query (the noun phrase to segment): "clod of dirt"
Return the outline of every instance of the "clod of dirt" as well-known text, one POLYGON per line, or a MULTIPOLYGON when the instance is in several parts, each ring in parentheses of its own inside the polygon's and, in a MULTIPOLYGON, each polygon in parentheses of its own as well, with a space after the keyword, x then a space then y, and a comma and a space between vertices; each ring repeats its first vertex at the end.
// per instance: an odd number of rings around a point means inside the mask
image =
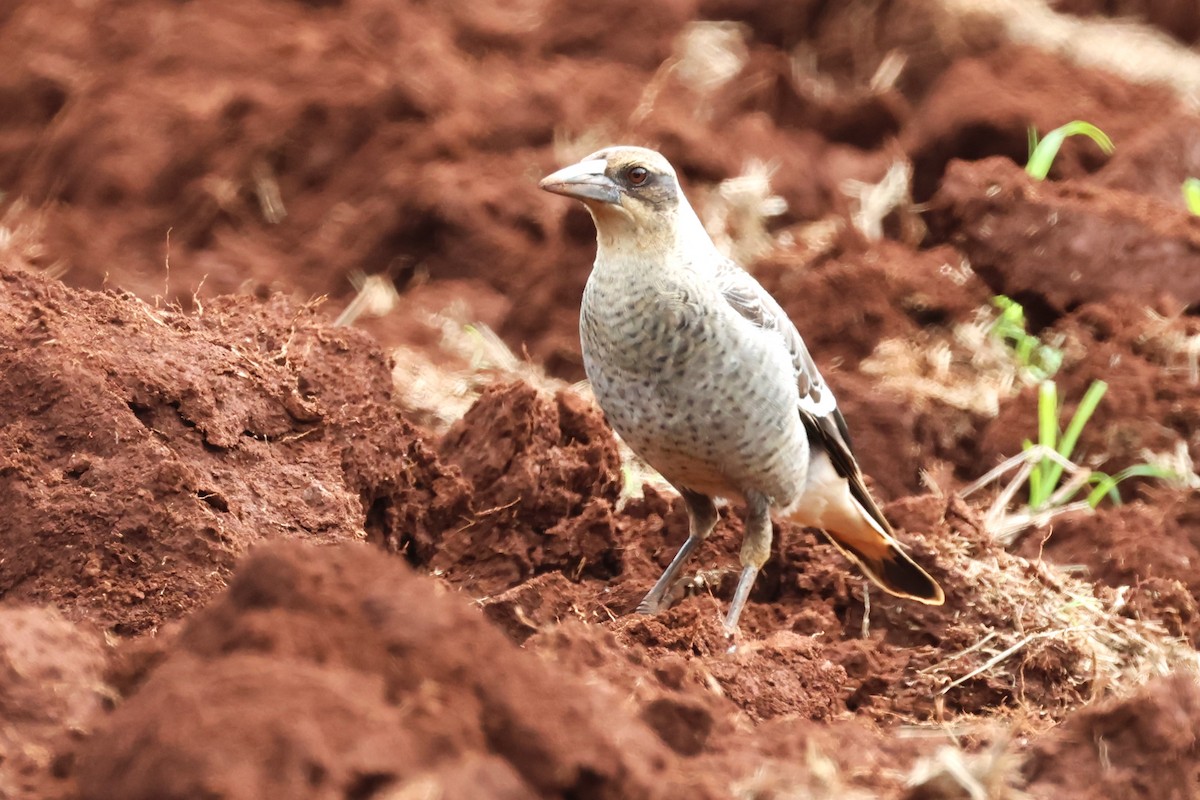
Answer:
POLYGON ((1200 619, 1194 598, 1200 596, 1200 491, 1182 492, 1159 488, 1147 490, 1145 499, 1118 507, 1104 507, 1097 514, 1069 516, 1057 521, 1045 536, 1031 535, 1023 540, 1018 551, 1030 558, 1042 557, 1061 565, 1085 566, 1089 580, 1114 588, 1130 587, 1133 612, 1162 619, 1164 614, 1173 611, 1175 616, 1169 619, 1175 635, 1188 635, 1194 643, 1200 642, 1200 619))
POLYGON ((68 770, 76 739, 88 733, 101 716, 104 701, 110 694, 103 677, 107 654, 99 633, 72 624, 51 608, 0 606, 0 797, 56 797, 68 795, 66 784, 59 782, 68 770))
POLYGON ((1200 780, 1200 683, 1192 672, 1182 672, 1168 677, 1155 679, 1130 696, 1108 701, 1080 711, 1036 743, 1026 769, 1031 797, 1064 800, 1090 800, 1097 797, 1140 797, 1184 800, 1195 796, 1200 780), (1087 781, 1078 780, 1081 775, 1090 776, 1087 781))
POLYGON ((966 321, 988 298, 988 288, 950 247, 916 252, 889 241, 881 241, 864 248, 849 251, 830 259, 816 259, 810 263, 797 263, 796 257, 780 256, 761 259, 752 269, 760 281, 780 302, 796 324, 815 357, 853 369, 885 339, 914 335, 921 327, 966 321))
POLYGON ((563 570, 578 578, 581 573, 606 578, 619 570, 620 553, 615 545, 616 530, 612 510, 620 489, 620 459, 614 438, 598 410, 575 395, 562 390, 553 398, 522 382, 491 388, 445 436, 440 449, 443 460, 458 466, 473 485, 471 521, 444 534, 429 565, 473 590, 491 593, 502 591, 545 570, 563 570))
POLYGON ((952 162, 931 204, 930 225, 937 236, 958 246, 969 258, 973 267, 995 292, 1008 295, 1024 303, 1029 318, 1042 326, 1081 304, 1121 296, 1154 305, 1164 294, 1188 305, 1200 304, 1200 219, 1145 196, 1074 181, 1036 182, 1014 163, 1006 158, 990 158, 976 162, 952 162))
POLYGON ((1166 118, 1123 141, 1096 175, 1098 182, 1105 186, 1145 194, 1181 210, 1186 208, 1181 188, 1185 178, 1200 176, 1200 118, 1195 114, 1181 111, 1166 118))
POLYGON ((264 304, 249 298, 224 298, 193 314, 153 308, 130 296, 70 290, 44 276, 21 270, 0 270, 0 494, 9 499, 0 529, 0 593, 8 598, 54 603, 69 613, 126 632, 144 631, 195 608, 222 587, 235 559, 254 541, 293 536, 324 542, 371 537, 418 549, 465 512, 465 487, 390 405, 391 379, 387 359, 362 333, 329 327, 314 311, 277 298, 264 304))
POLYGON ((418 783, 462 787, 458 772, 466 762, 486 775, 476 797, 513 797, 523 793, 598 798, 669 796, 670 751, 601 688, 549 672, 543 663, 515 647, 458 597, 376 550, 351 544, 318 549, 294 541, 261 548, 243 563, 223 597, 188 620, 175 649, 82 749, 78 774, 83 798, 222 797, 366 797, 418 783))
MULTIPOLYGON (((1008 45, 978 58, 961 58, 942 73, 917 108, 902 140, 914 164, 914 199, 927 201, 938 187, 949 162, 956 159, 972 160, 1001 155, 1023 164, 1028 155, 1028 127, 1033 124, 1041 135, 1073 118, 1091 121, 1120 143, 1145 129, 1144 120, 1169 115, 1181 105, 1169 89, 1138 85, 1106 73, 1077 66, 1037 49, 1008 45)), ((1103 165, 1105 157, 1091 142, 1078 137, 1063 144, 1052 175, 1077 177, 1103 165)))

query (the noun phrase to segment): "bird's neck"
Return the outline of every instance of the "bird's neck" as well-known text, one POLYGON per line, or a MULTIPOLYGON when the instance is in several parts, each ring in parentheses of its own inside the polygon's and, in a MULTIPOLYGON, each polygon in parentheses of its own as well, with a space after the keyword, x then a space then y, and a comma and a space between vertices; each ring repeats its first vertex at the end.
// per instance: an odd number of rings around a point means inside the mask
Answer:
POLYGON ((620 274, 629 279, 654 278, 656 273, 665 268, 682 268, 703 269, 716 264, 722 257, 690 204, 683 200, 670 216, 664 215, 653 228, 640 225, 621 209, 604 210, 603 216, 593 212, 597 229, 597 250, 596 269, 620 274))

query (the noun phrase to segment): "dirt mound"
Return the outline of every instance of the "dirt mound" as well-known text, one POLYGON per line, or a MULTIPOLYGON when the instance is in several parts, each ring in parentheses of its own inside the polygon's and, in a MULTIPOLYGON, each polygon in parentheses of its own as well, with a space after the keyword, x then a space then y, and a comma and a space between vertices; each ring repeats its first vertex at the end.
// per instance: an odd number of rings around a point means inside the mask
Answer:
POLYGON ((1082 304, 1120 296, 1153 305, 1165 294, 1186 305, 1200 304, 1200 219, 1147 196, 1111 189, 1101 189, 1088 182, 1037 182, 1007 158, 991 158, 975 163, 953 162, 933 201, 932 226, 942 240, 952 242, 969 257, 974 268, 994 291, 1022 301, 1036 323, 1043 325, 1082 304))
POLYGON ((1200 780, 1200 754, 1195 733, 1200 722, 1200 685, 1194 675, 1182 674, 1152 682, 1129 698, 1110 701, 1082 711, 1037 745, 1025 770, 1030 779, 1032 797, 1080 799, 1098 796, 1180 798, 1194 797, 1200 780), (1092 777, 1084 786, 1064 777, 1070 775, 1088 775, 1092 777))
POLYGON ((552 401, 525 383, 490 389, 444 437, 440 449, 444 461, 458 466, 472 486, 473 520, 443 535, 429 566, 458 583, 490 595, 508 589, 542 571, 557 570, 606 578, 619 571, 612 512, 620 486, 620 460, 614 439, 597 409, 571 393, 560 391, 552 401))
MULTIPOLYGON (((943 72, 913 114, 912 124, 904 131, 903 140, 914 165, 914 197, 919 201, 928 200, 939 186, 948 164, 954 159, 978 160, 1000 155, 1023 165, 1028 157, 1028 128, 1033 125, 1041 135, 1072 119, 1093 122, 1123 147, 1125 142, 1146 132, 1145 119, 1169 116, 1181 106, 1179 101, 1169 90, 1136 85, 1106 73, 1074 66, 1051 54, 1028 48, 1008 47, 977 58, 962 58, 943 72)), ((1068 138, 1054 162, 1053 177, 1077 177, 1093 171, 1105 163, 1105 156, 1085 137, 1068 138)))
POLYGON ((71 797, 71 785, 67 782, 77 741, 91 733, 92 725, 100 718, 111 691, 103 680, 109 654, 97 632, 76 627, 51 608, 0 606, 0 728, 0 797, 71 797))
POLYGON ((1095 515, 1076 515, 1059 520, 1046 534, 1027 537, 1021 544, 1020 552, 1031 558, 1043 557, 1058 564, 1084 566, 1090 580, 1116 588, 1131 587, 1130 605, 1136 614, 1144 595, 1174 597, 1164 605, 1177 608, 1177 617, 1171 621, 1174 632, 1200 643, 1200 618, 1194 598, 1200 597, 1200 583, 1194 565, 1200 562, 1200 492, 1185 493, 1158 489, 1144 489, 1146 497, 1124 506, 1111 508, 1095 515))
MULTIPOLYGON (((727 797, 730 785, 807 785, 816 773, 845 792, 895 784, 857 776, 837 741, 861 741, 898 775, 912 768, 922 746, 888 747, 875 725, 917 724, 1025 709, 1045 719, 1064 719, 1093 695, 1190 660, 1158 627, 1182 622, 1177 595, 1144 591, 1131 620, 1127 595, 1101 592, 1004 552, 982 532, 977 512, 953 497, 906 497, 885 509, 906 541, 948 590, 948 606, 930 609, 873 594, 849 564, 815 534, 786 524, 744 616, 745 641, 732 650, 719 625, 733 588, 742 523, 728 511, 696 560, 700 572, 674 608, 654 618, 629 613, 687 535, 680 502, 647 489, 641 499, 622 498, 616 450, 597 412, 568 392, 550 396, 519 383, 494 388, 439 444, 449 468, 398 415, 387 387, 387 363, 358 334, 325 326, 314 311, 274 301, 222 300, 190 314, 151 308, 131 298, 65 290, 43 277, 14 270, 8 277, 12 362, 32 372, 27 353, 54 347, 95 369, 88 397, 117 396, 111 407, 140 420, 120 390, 133 383, 155 440, 191 474, 236 474, 217 486, 232 511, 263 470, 286 475, 290 456, 343 492, 352 531, 273 528, 272 506, 250 518, 223 563, 254 542, 282 537, 324 541, 370 538, 474 593, 489 592, 483 613, 543 661, 519 653, 459 595, 446 596, 395 559, 353 543, 319 549, 279 543, 238 569, 228 593, 169 633, 129 643, 111 678, 126 697, 82 745, 68 745, 63 758, 33 765, 29 781, 80 787, 81 796, 325 796, 437 787, 451 797, 490 787, 496 796, 580 794, 599 797, 691 791, 700 796, 727 797), (295 431, 283 400, 291 391, 307 416, 295 431), (240 380, 238 391, 210 389, 202 381, 240 380), (153 367, 124 383, 119 379, 137 363, 153 367)), ((137 588, 148 576, 173 575, 166 592, 129 607, 105 605, 108 595, 79 593, 64 567, 29 585, 55 587, 79 609, 116 622, 175 619, 189 609, 175 592, 190 588, 197 601, 215 592, 220 574, 205 584, 147 557, 106 575, 111 585, 137 588)), ((147 456, 86 450, 114 470, 109 486, 143 486, 147 456)), ((92 515, 79 522, 100 548, 120 542, 108 517, 92 515)), ((48 407, 29 405, 4 431, 25 431, 48 407)), ((61 498, 91 502, 84 490, 63 488, 61 498)), ((27 473, 10 467, 4 475, 16 487, 27 473)))
POLYGON ((377 551, 352 544, 319 550, 297 543, 277 544, 257 551, 240 569, 225 596, 187 621, 170 656, 120 708, 81 754, 79 773, 83 797, 345 797, 436 788, 457 797, 516 797, 536 793, 592 797, 669 796, 668 752, 641 723, 619 714, 604 691, 549 674, 537 660, 520 652, 457 597, 377 551))
POLYGON ((0 270, 0 445, 0 492, 11 501, 0 530, 5 557, 0 564, 0 592, 8 599, 54 603, 71 614, 125 632, 143 631, 192 610, 221 588, 236 558, 251 544, 264 538, 297 537, 325 543, 370 535, 400 546, 419 546, 465 513, 465 487, 390 406, 391 384, 386 357, 358 331, 330 328, 311 308, 295 307, 280 298, 264 304, 246 298, 217 301, 194 314, 152 307, 131 296, 74 291, 33 272, 0 270))
POLYGON ((1185 206, 1181 187, 1187 178, 1200 175, 1200 118, 1193 113, 1178 112, 1167 117, 1160 122, 1128 137, 1114 152, 1110 159, 1095 175, 1102 185, 1148 195, 1182 210, 1185 206))

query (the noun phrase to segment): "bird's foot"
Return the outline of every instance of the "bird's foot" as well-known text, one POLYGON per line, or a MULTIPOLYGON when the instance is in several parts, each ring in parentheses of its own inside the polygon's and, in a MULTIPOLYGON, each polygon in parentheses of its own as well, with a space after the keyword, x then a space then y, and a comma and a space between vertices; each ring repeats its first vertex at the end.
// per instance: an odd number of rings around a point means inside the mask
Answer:
POLYGON ((672 586, 661 587, 657 584, 643 599, 636 608, 636 614, 651 615, 657 614, 673 605, 676 599, 670 591, 672 586))
POLYGON ((673 605, 679 598, 674 591, 680 582, 679 578, 685 564, 703 539, 703 535, 691 534, 685 542, 675 557, 654 586, 637 607, 637 612, 643 614, 655 614, 673 605))
POLYGON ((644 598, 638 605, 635 612, 642 615, 654 615, 658 613, 663 609, 660 601, 652 600, 649 598, 644 598))
POLYGON ((732 639, 738 635, 738 623, 743 609, 748 599, 750 591, 760 568, 751 564, 746 564, 741 573, 737 587, 723 626, 727 638, 732 639))

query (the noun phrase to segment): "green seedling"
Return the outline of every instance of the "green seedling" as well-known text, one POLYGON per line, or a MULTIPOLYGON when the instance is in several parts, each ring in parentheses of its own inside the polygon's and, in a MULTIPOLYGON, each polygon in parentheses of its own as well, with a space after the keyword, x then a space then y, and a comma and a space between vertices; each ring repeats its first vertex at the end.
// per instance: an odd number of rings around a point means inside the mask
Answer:
MULTIPOLYGON (((1029 472, 1029 507, 1035 511, 1054 505, 1066 504, 1076 494, 1081 486, 1065 491, 1060 485, 1065 463, 1069 462, 1079 438, 1107 390, 1107 383, 1096 379, 1089 387, 1065 431, 1059 429, 1059 407, 1057 387, 1053 381, 1044 381, 1039 385, 1038 402, 1038 443, 1043 451, 1054 451, 1061 459, 1042 457, 1029 472)), ((1087 504, 1094 509, 1106 496, 1118 505, 1122 503, 1117 487, 1120 483, 1131 477, 1151 477, 1169 480, 1177 477, 1174 472, 1164 467, 1147 464, 1138 464, 1126 468, 1113 475, 1095 471, 1089 471, 1085 482, 1095 486, 1087 497, 1087 504)), ((1027 439, 1023 445, 1027 451, 1036 447, 1027 439)))
POLYGON ((1190 177, 1183 181, 1181 188, 1182 193, 1186 205, 1189 211, 1194 215, 1200 216, 1200 178, 1190 177))
MULTIPOLYGON (((1044 381, 1039 385, 1038 400, 1038 444, 1057 453, 1065 460, 1069 461, 1079 437, 1107 390, 1107 384, 1102 381, 1093 381, 1076 411, 1064 434, 1060 435, 1058 416, 1059 410, 1057 386, 1053 381, 1044 381)), ((1058 486, 1064 467, 1057 461, 1044 457, 1032 469, 1029 476, 1029 504, 1032 509, 1039 510, 1045 507, 1058 486)), ((1023 445, 1027 451, 1035 446, 1027 439, 1023 445)), ((1063 503, 1070 498, 1062 498, 1063 503)))
POLYGON ((1102 130, 1091 123, 1075 120, 1051 131, 1039 141, 1036 130, 1032 126, 1028 129, 1029 141, 1029 158, 1025 169, 1028 174, 1038 180, 1045 179, 1063 143, 1068 136, 1083 135, 1093 140, 1105 154, 1111 154, 1115 148, 1111 140, 1102 130))
POLYGON ((1011 346, 1018 363, 1036 380, 1044 380, 1053 376, 1061 366, 1063 358, 1063 351, 1044 343, 1037 337, 1028 333, 1023 306, 1005 295, 999 295, 992 298, 992 303, 1000 312, 991 329, 991 333, 1011 346))

